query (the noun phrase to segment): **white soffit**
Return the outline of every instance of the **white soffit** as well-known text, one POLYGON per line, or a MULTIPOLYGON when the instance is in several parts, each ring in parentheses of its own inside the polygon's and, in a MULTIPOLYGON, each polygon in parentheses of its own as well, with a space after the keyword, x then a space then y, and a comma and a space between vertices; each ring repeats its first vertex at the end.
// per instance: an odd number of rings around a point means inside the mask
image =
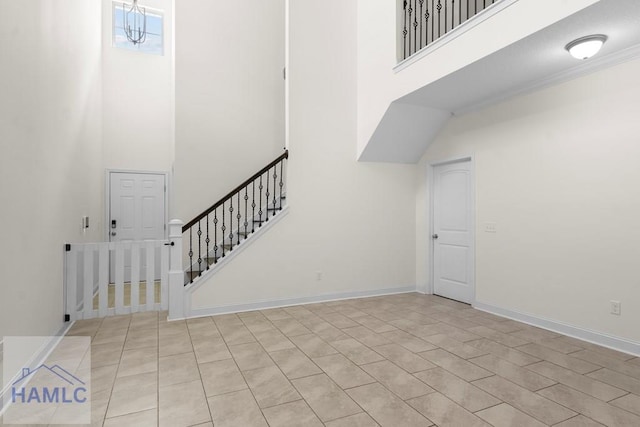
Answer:
POLYGON ((402 97, 391 104, 359 159, 365 161, 417 163, 435 137, 444 126, 451 115, 459 115, 491 105, 515 96, 558 83, 632 59, 640 58, 640 0, 602 0, 550 26, 430 84, 402 97), (586 61, 575 60, 565 49, 566 44, 585 35, 604 34, 608 36, 608 40, 597 55, 586 61))

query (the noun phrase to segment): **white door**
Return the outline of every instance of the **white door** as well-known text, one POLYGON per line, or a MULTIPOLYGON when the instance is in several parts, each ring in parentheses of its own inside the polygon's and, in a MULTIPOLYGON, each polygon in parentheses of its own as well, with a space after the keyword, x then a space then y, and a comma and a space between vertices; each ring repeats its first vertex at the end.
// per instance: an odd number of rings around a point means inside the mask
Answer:
POLYGON ((472 176, 470 159, 464 161, 434 166, 433 171, 433 233, 431 237, 433 242, 433 262, 434 294, 442 296, 466 303, 472 303, 474 299, 474 261, 473 240, 474 216, 472 176))
MULTIPOLYGON (((129 241, 160 240, 165 238, 165 214, 166 198, 165 174, 110 172, 109 177, 110 184, 108 225, 110 241, 129 241)), ((125 252, 125 281, 131 281, 131 258, 130 251, 125 252)), ((146 254, 141 254, 140 258, 143 263, 140 272, 141 277, 146 277, 146 254)), ((155 277, 160 278, 159 250, 155 257, 155 277)), ((112 259, 111 266, 111 280, 115 279, 114 264, 112 259)))

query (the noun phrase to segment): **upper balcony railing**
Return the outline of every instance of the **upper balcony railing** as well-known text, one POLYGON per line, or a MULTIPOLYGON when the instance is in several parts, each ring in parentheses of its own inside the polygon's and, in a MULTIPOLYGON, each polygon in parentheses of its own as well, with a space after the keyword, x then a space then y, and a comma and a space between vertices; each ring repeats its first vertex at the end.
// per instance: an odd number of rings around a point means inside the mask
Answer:
POLYGON ((502 0, 398 0, 399 10, 399 37, 398 41, 399 49, 398 56, 401 61, 406 59, 432 43, 492 5, 502 0))

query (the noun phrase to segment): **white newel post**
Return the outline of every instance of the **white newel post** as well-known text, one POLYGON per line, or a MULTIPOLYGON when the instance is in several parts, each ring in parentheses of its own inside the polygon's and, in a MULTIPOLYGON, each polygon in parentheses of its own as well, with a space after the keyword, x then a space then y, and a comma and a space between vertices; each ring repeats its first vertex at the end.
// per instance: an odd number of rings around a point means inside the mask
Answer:
POLYGON ((168 320, 175 320, 183 319, 185 317, 184 306, 184 272, 182 262, 183 253, 182 244, 182 226, 185 224, 180 220, 172 220, 169 224, 169 241, 174 244, 170 248, 169 275, 169 309, 168 320))

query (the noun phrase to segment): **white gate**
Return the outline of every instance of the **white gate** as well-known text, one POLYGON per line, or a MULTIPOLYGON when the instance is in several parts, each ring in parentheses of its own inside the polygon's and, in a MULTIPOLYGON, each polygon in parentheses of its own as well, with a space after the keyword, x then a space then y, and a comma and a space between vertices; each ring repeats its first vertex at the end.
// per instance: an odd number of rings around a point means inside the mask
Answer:
POLYGON ((66 312, 70 321, 156 310, 168 310, 168 300, 169 246, 162 240, 143 241, 109 242, 67 245, 65 255, 65 294, 66 312), (115 268, 114 283, 109 282, 110 259, 114 260, 115 268), (124 271, 130 260, 131 279, 126 283, 124 271), (160 280, 155 276, 156 266, 159 262, 160 280))

